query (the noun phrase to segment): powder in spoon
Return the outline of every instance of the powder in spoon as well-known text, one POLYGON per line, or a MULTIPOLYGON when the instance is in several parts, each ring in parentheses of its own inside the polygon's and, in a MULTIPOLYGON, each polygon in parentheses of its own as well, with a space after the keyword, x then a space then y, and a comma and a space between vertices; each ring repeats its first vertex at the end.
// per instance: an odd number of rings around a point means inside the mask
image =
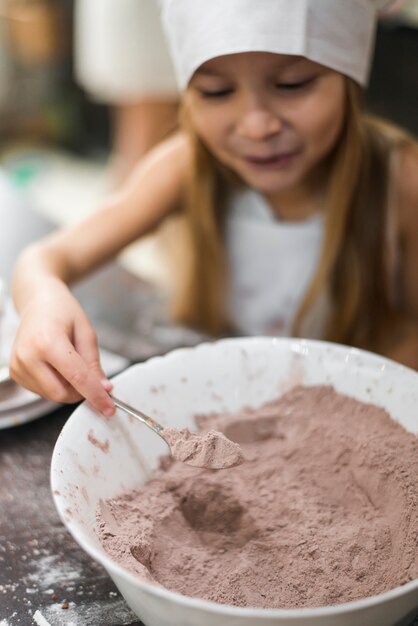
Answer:
POLYGON ((180 430, 168 427, 163 430, 162 434, 170 445, 173 457, 177 460, 199 468, 222 469, 233 467, 241 464, 244 460, 243 452, 240 446, 226 437, 219 431, 211 430, 206 433, 194 433, 186 428, 180 430))
POLYGON ((182 594, 242 607, 279 608, 297 608, 333 605, 382 593, 418 578, 417 524, 418 516, 418 438, 401 427, 382 408, 339 394, 331 386, 295 387, 280 398, 257 409, 245 409, 237 414, 200 416, 196 419, 203 433, 210 429, 220 430, 242 447, 247 462, 222 472, 195 468, 166 457, 161 468, 146 485, 102 503, 97 512, 98 534, 104 549, 119 564, 142 578, 182 594))

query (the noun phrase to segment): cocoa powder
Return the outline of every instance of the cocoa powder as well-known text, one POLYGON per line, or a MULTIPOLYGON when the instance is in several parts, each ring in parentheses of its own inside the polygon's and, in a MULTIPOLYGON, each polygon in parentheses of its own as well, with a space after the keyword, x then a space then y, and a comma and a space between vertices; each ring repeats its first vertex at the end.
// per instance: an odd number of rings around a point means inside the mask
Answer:
POLYGON ((97 516, 98 534, 105 549, 118 563, 145 579, 186 595, 243 607, 296 608, 332 605, 381 593, 418 577, 417 533, 418 507, 418 439, 392 420, 384 410, 337 393, 330 386, 296 387, 280 398, 256 410, 246 409, 235 415, 199 416, 197 422, 202 432, 216 428, 241 446, 246 460, 242 465, 221 471, 197 469, 167 458, 152 480, 137 490, 101 503, 97 516))
POLYGON ((174 459, 196 467, 212 469, 226 469, 240 464, 244 461, 242 450, 238 444, 228 439, 219 431, 211 430, 203 434, 194 433, 185 428, 180 430, 172 428, 164 428, 162 434, 169 444, 174 459))

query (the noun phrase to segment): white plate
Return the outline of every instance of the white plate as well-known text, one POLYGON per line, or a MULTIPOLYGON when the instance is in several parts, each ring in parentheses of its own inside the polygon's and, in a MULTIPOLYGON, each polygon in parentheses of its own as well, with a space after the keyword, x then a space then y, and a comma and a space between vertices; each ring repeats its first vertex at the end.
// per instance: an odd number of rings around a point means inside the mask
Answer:
POLYGON ((38 397, 38 399, 28 406, 12 411, 8 412, 4 414, 0 413, 0 430, 11 427, 17 426, 44 416, 51 412, 60 405, 58 405, 38 397))
POLYGON ((27 407, 40 400, 40 396, 17 385, 12 382, 10 383, 3 383, 0 388, 0 417, 5 414, 11 412, 27 407))

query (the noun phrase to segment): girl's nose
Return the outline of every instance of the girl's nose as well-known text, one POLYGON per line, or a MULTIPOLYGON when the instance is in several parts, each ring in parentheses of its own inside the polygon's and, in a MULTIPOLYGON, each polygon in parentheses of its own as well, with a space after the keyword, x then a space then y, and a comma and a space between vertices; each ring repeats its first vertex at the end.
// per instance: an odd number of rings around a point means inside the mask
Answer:
POLYGON ((237 133, 244 138, 256 141, 259 140, 264 140, 280 132, 282 128, 283 124, 279 116, 265 108, 258 107, 246 111, 240 118, 237 125, 237 133))

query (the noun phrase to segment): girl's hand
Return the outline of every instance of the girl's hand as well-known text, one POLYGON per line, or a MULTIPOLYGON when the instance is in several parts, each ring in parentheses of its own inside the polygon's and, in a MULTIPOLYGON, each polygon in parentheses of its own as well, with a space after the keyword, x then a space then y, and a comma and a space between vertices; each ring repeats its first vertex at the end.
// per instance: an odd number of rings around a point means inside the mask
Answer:
POLYGON ((73 402, 86 398, 95 409, 106 415, 114 414, 115 407, 107 392, 111 390, 111 384, 107 381, 101 368, 96 336, 86 315, 67 287, 114 257, 126 246, 152 230, 180 206, 190 166, 191 144, 183 134, 178 134, 162 143, 147 154, 122 190, 107 200, 101 210, 95 211, 84 220, 66 228, 56 231, 43 240, 35 242, 22 253, 15 266, 12 285, 14 303, 21 316, 21 324, 16 337, 10 365, 11 375, 17 383, 56 402, 73 402))
POLYGON ((62 403, 73 403, 85 397, 95 409, 106 416, 113 415, 115 408, 107 392, 113 387, 101 368, 96 335, 84 311, 65 285, 60 281, 53 279, 33 294, 22 311, 21 322, 15 339, 10 362, 10 372, 13 379, 22 386, 55 402, 62 403))

